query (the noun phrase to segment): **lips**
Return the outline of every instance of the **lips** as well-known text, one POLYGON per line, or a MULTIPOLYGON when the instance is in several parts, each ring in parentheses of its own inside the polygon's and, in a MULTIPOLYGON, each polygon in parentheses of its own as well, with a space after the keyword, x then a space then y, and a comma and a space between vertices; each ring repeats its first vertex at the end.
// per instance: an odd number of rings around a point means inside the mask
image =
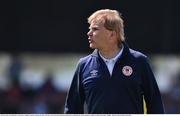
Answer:
POLYGON ((89 43, 92 43, 94 41, 92 39, 88 38, 89 43))
POLYGON ((89 39, 89 43, 92 43, 91 39, 90 41, 89 39))

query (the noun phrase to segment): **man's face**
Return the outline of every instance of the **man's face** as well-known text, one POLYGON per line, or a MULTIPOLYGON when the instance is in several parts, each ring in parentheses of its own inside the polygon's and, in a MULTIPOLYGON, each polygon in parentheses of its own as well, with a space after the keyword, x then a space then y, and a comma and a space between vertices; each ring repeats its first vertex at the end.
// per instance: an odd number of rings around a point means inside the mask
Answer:
POLYGON ((111 31, 110 31, 105 28, 103 23, 96 23, 92 22, 90 25, 89 30, 89 32, 87 33, 90 46, 90 48, 94 49, 98 49, 100 50, 106 48, 106 47, 108 44, 109 39, 110 37, 111 31))

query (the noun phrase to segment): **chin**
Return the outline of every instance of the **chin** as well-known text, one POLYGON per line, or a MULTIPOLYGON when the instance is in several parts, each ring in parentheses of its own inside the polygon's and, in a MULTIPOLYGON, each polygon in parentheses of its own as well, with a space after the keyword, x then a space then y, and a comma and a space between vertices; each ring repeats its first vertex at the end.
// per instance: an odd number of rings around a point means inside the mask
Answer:
POLYGON ((95 46, 91 44, 88 46, 92 49, 96 49, 96 46, 95 46))

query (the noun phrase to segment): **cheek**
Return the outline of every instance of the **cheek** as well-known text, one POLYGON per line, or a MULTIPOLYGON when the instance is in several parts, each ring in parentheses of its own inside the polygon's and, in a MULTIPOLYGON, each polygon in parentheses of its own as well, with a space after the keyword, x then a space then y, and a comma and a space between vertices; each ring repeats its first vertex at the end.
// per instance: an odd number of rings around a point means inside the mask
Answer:
POLYGON ((95 32, 94 35, 96 37, 101 38, 105 35, 101 32, 95 32))
POLYGON ((93 40, 97 41, 99 39, 101 35, 97 34, 99 33, 94 32, 93 35, 93 40))
POLYGON ((98 36, 98 34, 99 33, 95 32, 94 31, 93 36, 98 36))
POLYGON ((106 34, 97 32, 96 32, 94 33, 93 34, 93 39, 94 41, 99 42, 100 40, 101 44, 104 40, 105 42, 107 37, 106 36, 106 34))

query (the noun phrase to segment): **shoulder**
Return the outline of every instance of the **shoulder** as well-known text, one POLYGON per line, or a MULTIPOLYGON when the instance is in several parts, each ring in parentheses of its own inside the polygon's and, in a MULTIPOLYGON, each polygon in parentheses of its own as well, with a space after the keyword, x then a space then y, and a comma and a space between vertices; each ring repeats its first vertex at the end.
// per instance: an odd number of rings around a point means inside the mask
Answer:
POLYGON ((79 60, 80 63, 84 63, 91 59, 92 57, 92 55, 90 54, 88 55, 87 55, 83 57, 82 56, 79 60))
POLYGON ((133 60, 138 66, 139 67, 143 70, 145 71, 146 70, 151 70, 151 65, 149 64, 151 64, 149 59, 146 55, 141 52, 131 49, 130 48, 130 53, 133 60))
POLYGON ((144 54, 142 52, 131 49, 129 49, 131 55, 133 59, 135 59, 141 62, 147 62, 148 57, 144 54))
POLYGON ((85 64, 94 60, 99 57, 98 54, 98 50, 96 48, 92 53, 84 57, 80 58, 79 63, 81 64, 85 64))
POLYGON ((90 62, 93 56, 90 54, 89 55, 82 57, 79 59, 78 64, 80 66, 87 64, 87 62, 90 62))
POLYGON ((125 55, 126 56, 131 59, 136 60, 140 60, 145 59, 148 57, 146 55, 141 52, 130 48, 126 42, 123 42, 124 48, 123 52, 125 55))
POLYGON ((81 72, 85 71, 85 69, 90 67, 90 65, 91 67, 94 62, 96 58, 96 57, 91 54, 89 55, 88 55, 79 59, 77 66, 77 69, 81 72), (94 60, 94 58, 95 58, 95 59, 94 60))
POLYGON ((142 57, 148 57, 146 55, 139 51, 133 50, 134 49, 129 49, 131 55, 132 55, 137 58, 142 57))

